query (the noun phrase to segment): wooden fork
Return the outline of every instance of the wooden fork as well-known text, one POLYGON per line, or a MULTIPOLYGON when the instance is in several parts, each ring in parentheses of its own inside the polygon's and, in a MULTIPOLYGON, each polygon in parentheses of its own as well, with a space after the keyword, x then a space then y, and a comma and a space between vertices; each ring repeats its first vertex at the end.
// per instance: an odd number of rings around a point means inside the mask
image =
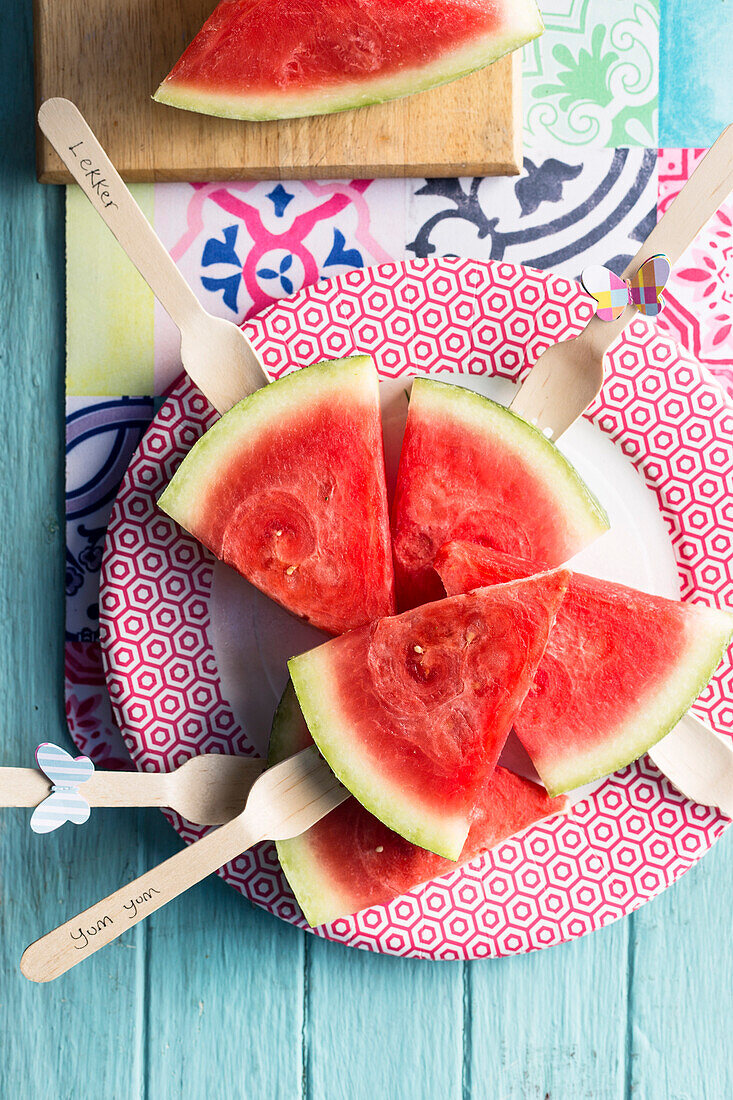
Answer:
MULTIPOLYGON (((193 757, 171 772, 132 772, 95 770, 90 778, 79 789, 81 795, 91 807, 152 807, 169 808, 179 813, 190 822, 198 824, 221 824, 232 819, 244 808, 249 790, 263 769, 265 760, 211 753, 193 757)), ((35 807, 51 793, 52 782, 38 768, 0 768, 0 807, 35 807)))
MULTIPOLYGON (((604 376, 603 360, 606 351, 635 316, 635 311, 630 305, 616 322, 603 322, 595 315, 577 337, 552 345, 540 355, 510 406, 512 410, 555 440, 578 419, 600 391, 604 376)), ((623 274, 625 279, 636 273, 645 260, 658 253, 665 254, 673 266, 733 188, 733 125, 729 125, 720 136, 663 215, 623 274)))
POLYGON ((311 746, 261 774, 252 787, 244 810, 235 818, 77 916, 69 920, 28 947, 21 958, 21 971, 30 980, 41 983, 53 980, 240 854, 264 839, 287 839, 301 834, 349 797, 315 747, 311 746))
POLYGON ((43 103, 38 112, 39 126, 86 195, 180 331, 182 365, 192 380, 221 414, 237 402, 270 381, 243 331, 232 322, 210 315, 200 304, 134 199, 76 106, 66 98, 50 98, 43 103))

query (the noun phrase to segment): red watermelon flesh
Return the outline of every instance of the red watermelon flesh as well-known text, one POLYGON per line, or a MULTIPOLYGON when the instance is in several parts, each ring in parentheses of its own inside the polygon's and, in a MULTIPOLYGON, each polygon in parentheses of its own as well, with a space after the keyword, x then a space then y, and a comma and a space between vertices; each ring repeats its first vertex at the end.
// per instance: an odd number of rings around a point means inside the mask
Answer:
POLYGON ((542 20, 533 0, 290 0, 222 0, 156 92, 154 99, 171 105, 212 114, 257 120, 328 113, 396 97, 448 81, 489 63, 542 33, 542 20))
MULTIPOLYGON (((455 870, 456 863, 417 847, 385 826, 352 797, 299 837, 277 843, 279 860, 307 920, 313 926, 326 923, 368 907, 385 904, 433 878, 455 870)), ((541 787, 498 766, 491 777, 484 782, 472 817, 470 831, 457 862, 466 863, 536 821, 567 810, 566 798, 551 799, 541 787)), ((272 766, 312 742, 291 683, 287 686, 273 723, 268 762, 272 766)))
POLYGON ((393 578, 377 373, 369 356, 357 356, 350 359, 321 363, 296 371, 250 395, 223 416, 191 449, 159 500, 159 506, 223 560, 288 610, 327 632, 337 635, 394 611, 393 578))
MULTIPOLYGON (((733 613, 655 596, 615 583, 574 573, 532 685, 513 725, 548 791, 555 795, 619 769, 644 753, 674 727, 712 676, 733 634, 733 613)), ((463 541, 446 543, 436 558, 436 567, 449 595, 532 575, 540 566, 463 541)))
POLYGON ((451 539, 463 539, 557 566, 608 529, 607 517, 572 467, 552 442, 510 410, 464 388, 418 377, 413 383, 392 511, 392 527, 398 609, 404 609, 440 598, 444 589, 432 564, 441 545, 451 539))
POLYGON ((496 763, 514 718, 531 683, 568 582, 568 571, 557 571, 441 601, 372 624, 322 645, 289 661, 291 677, 311 735, 336 775, 371 813, 413 843, 456 861, 461 854, 480 788, 496 763))

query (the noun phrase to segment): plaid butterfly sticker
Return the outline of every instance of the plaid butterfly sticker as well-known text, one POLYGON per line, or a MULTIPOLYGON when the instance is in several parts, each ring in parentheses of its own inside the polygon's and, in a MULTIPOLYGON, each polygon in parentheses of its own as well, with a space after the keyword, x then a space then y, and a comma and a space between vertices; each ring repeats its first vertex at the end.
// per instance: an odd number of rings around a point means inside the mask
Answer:
POLYGON ((666 256, 660 254, 648 258, 629 280, 624 280, 608 269, 599 265, 592 265, 584 269, 581 275, 581 285, 598 303, 596 313, 600 320, 610 322, 620 317, 630 304, 645 316, 654 317, 660 313, 663 307, 662 293, 670 274, 671 266, 666 256))

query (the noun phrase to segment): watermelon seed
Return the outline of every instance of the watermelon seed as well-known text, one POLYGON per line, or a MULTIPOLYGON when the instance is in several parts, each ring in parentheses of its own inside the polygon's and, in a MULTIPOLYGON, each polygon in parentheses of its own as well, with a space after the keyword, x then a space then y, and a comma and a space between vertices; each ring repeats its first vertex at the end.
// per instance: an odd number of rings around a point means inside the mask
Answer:
POLYGON ((282 536, 283 532, 283 530, 281 529, 279 529, 275 531, 275 536, 278 537, 282 536))
POLYGON ((418 645, 414 645, 414 652, 420 654, 422 654, 424 651, 422 647, 418 645))
POLYGON ((375 850, 377 853, 381 853, 384 851, 384 847, 382 845, 378 845, 375 850))
POLYGON ((290 565, 285 571, 288 576, 290 576, 296 571, 297 567, 296 565, 290 565))

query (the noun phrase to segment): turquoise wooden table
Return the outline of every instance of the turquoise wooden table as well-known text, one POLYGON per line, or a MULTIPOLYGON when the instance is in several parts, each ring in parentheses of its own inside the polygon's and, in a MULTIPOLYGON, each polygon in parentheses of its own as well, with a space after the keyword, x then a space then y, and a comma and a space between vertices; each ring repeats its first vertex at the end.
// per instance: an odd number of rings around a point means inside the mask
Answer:
MULTIPOLYGON (((537 954, 496 961, 435 964, 370 955, 309 937, 253 908, 217 879, 209 880, 54 985, 33 986, 21 977, 16 965, 25 944, 73 912, 175 851, 180 841, 156 812, 111 811, 98 814, 91 829, 66 828, 42 840, 30 833, 25 810, 0 814, 2 961, 0 984, 0 1095, 23 1100, 240 1097, 255 1100, 513 1098, 689 1100, 733 1097, 733 1054, 729 1043, 733 1001, 733 838, 728 834, 681 882, 633 916, 587 938, 537 954)), ((66 744, 61 689, 63 606, 63 192, 36 184, 33 171, 34 121, 30 0, 7 5, 0 51, 3 151, 0 160, 0 359, 6 411, 0 473, 0 505, 4 530, 0 592, 1 763, 28 763, 36 743, 49 738, 66 744)), ((719 74, 730 67, 730 7, 719 0, 694 5, 669 0, 662 8, 662 54, 674 57, 681 37, 687 41, 686 66, 663 66, 660 143, 709 145, 724 121, 732 96, 719 74), (695 19, 684 34, 685 9, 705 7, 711 19, 695 19)))

